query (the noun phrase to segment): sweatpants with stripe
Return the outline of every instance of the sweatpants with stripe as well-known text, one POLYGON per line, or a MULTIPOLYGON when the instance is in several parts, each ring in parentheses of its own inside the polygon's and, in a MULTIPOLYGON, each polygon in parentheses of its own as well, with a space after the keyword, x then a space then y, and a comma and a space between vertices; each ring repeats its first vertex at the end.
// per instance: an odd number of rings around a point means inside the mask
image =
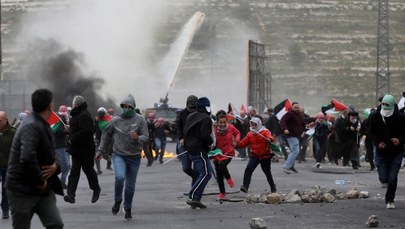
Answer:
POLYGON ((190 158, 194 165, 194 170, 195 172, 198 176, 191 188, 190 192, 189 193, 189 197, 190 199, 200 201, 202 197, 205 188, 212 175, 212 168, 210 164, 210 162, 208 158, 208 152, 200 152, 198 153, 190 153, 190 158))

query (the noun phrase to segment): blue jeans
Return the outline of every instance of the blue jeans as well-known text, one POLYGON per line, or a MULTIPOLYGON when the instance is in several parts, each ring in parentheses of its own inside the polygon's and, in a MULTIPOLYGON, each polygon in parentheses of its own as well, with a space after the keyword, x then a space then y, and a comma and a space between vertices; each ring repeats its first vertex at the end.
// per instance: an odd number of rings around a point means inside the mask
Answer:
POLYGON ((41 221, 44 227, 49 228, 54 228, 56 229, 63 228, 64 225, 59 211, 56 205, 56 200, 55 193, 51 191, 48 195, 32 195, 14 192, 7 190, 10 203, 12 222, 13 220, 13 228, 31 228, 31 220, 35 212, 41 221))
POLYGON ((375 163, 377 168, 379 179, 381 183, 388 183, 388 185, 385 197, 385 201, 386 203, 390 202, 394 202, 396 189, 397 189, 398 174, 401 166, 402 160, 402 153, 392 155, 388 154, 380 153, 377 148, 375 156, 375 163))
POLYGON ((59 148, 55 149, 56 156, 56 160, 60 163, 61 167, 61 179, 60 179, 62 183, 66 183, 66 179, 68 175, 70 168, 70 156, 66 150, 66 148, 59 148))
POLYGON ((184 145, 183 145, 179 143, 177 147, 178 149, 178 154, 184 153, 185 154, 178 156, 180 160, 182 165, 182 169, 184 173, 185 173, 192 178, 192 184, 190 185, 193 185, 197 177, 197 175, 193 168, 192 167, 192 162, 188 153, 189 152, 185 153, 184 152, 186 151, 184 145))
POLYGON ((154 137, 155 149, 155 153, 156 153, 155 157, 157 158, 159 155, 160 159, 160 161, 163 157, 165 152, 166 144, 166 139, 164 138, 160 138, 156 137, 155 139, 154 137))
POLYGON ((298 137, 288 137, 287 140, 291 150, 291 152, 288 156, 287 160, 285 161, 284 168, 289 169, 293 168, 295 160, 298 155, 300 150, 299 141, 298 137))
POLYGON ((124 188, 124 182, 125 182, 124 205, 124 209, 128 209, 132 208, 132 203, 135 191, 135 187, 137 176, 139 169, 141 161, 140 155, 134 156, 123 156, 112 153, 112 159, 114 167, 115 181, 115 188, 114 201, 122 201, 122 196, 124 188))
POLYGON ((9 204, 8 199, 6 193, 5 180, 7 171, 7 167, 6 166, 2 167, 4 166, 0 167, 0 171, 2 187, 2 191, 1 206, 2 211, 4 215, 8 215, 9 211, 9 204))
POLYGON ((198 175, 198 177, 192 186, 192 187, 189 193, 189 198, 195 200, 200 201, 205 188, 212 175, 212 169, 208 156, 207 152, 200 152, 196 154, 190 154, 190 157, 194 165, 195 170, 198 175))

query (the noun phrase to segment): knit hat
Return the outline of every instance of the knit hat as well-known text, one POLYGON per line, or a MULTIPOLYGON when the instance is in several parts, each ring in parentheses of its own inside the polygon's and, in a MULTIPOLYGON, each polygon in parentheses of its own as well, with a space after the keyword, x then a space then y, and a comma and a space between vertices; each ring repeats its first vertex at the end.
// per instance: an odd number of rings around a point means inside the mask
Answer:
POLYGON ((196 104, 198 99, 198 97, 194 95, 189 95, 191 96, 188 96, 186 103, 186 107, 190 109, 194 109, 196 108, 196 104))
POLYGON ((210 101, 209 100, 207 97, 202 97, 198 99, 196 103, 196 108, 199 110, 203 109, 204 110, 208 113, 211 113, 210 101))
POLYGON ((385 110, 393 110, 395 106, 396 102, 394 97, 391 95, 387 94, 383 97, 382 102, 382 109, 385 110))

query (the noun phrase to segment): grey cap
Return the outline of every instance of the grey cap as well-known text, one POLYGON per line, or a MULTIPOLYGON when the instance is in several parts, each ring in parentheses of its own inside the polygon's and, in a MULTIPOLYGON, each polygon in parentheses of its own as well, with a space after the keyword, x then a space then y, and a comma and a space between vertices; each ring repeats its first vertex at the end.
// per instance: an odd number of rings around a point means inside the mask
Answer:
POLYGON ((78 107, 84 103, 85 103, 85 100, 82 96, 78 95, 74 97, 73 102, 73 106, 74 104, 77 108, 78 107))

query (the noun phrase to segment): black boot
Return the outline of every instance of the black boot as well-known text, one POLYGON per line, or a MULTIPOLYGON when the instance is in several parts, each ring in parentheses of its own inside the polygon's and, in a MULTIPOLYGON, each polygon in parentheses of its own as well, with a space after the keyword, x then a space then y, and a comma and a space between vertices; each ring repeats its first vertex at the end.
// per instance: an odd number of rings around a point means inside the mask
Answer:
POLYGON ((133 219, 132 218, 131 209, 130 208, 128 209, 124 209, 125 214, 124 218, 125 216, 125 219, 129 221, 133 219))
POLYGON ((122 201, 115 201, 115 202, 112 208, 112 213, 113 215, 117 215, 119 211, 120 207, 120 205, 122 201))

